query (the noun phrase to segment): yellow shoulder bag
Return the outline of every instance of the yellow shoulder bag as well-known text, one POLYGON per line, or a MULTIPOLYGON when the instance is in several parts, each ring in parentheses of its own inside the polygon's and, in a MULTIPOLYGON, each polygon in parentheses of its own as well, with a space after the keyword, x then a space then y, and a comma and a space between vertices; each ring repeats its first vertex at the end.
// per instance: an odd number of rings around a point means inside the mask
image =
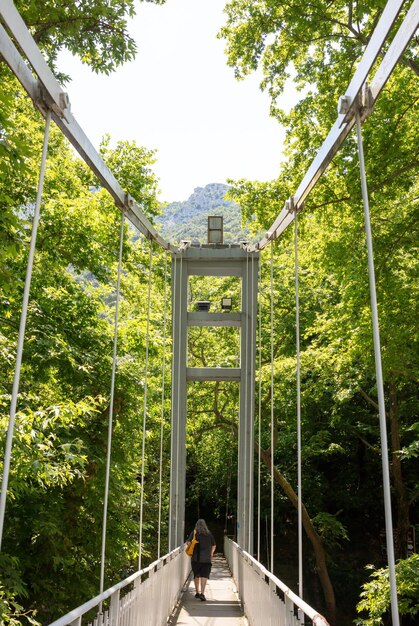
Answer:
POLYGON ((192 557, 195 547, 196 544, 200 542, 196 539, 196 530, 194 530, 194 533, 190 544, 186 547, 185 551, 188 556, 192 557))

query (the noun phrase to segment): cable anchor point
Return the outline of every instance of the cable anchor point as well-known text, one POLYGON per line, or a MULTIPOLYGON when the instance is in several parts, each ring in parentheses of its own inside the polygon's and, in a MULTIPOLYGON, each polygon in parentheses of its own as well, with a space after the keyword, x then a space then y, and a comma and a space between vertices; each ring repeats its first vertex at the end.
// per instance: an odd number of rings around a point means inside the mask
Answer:
POLYGON ((362 90, 360 94, 360 103, 361 113, 363 118, 367 117, 370 113, 372 109, 374 104, 374 100, 371 89, 368 83, 364 83, 362 90))
POLYGON ((71 106, 68 93, 64 92, 60 92, 58 96, 54 99, 43 85, 39 82, 36 97, 35 95, 34 101, 41 111, 45 115, 48 110, 50 110, 60 118, 68 122, 68 115, 71 109, 71 106))
POLYGON ((338 103, 338 114, 344 116, 341 125, 350 121, 354 116, 356 111, 360 112, 361 119, 364 120, 370 113, 373 107, 374 101, 371 89, 367 83, 364 83, 361 89, 354 99, 350 95, 346 94, 340 97, 338 103))
POLYGON ((297 208, 295 204, 295 200, 294 196, 290 196, 286 201, 285 204, 285 208, 288 213, 295 213, 297 210, 297 208))
POLYGON ((129 210, 134 208, 134 199, 129 193, 125 193, 124 198, 124 207, 129 210))

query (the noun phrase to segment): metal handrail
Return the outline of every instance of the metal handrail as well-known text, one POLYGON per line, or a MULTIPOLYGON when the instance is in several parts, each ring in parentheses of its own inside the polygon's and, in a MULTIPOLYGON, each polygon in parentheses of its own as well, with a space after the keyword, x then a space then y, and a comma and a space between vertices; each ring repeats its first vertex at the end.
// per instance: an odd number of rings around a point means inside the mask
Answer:
MULTIPOLYGON (((303 618, 294 616, 296 613, 308 617, 315 626, 329 626, 327 620, 303 600, 279 579, 270 572, 252 556, 240 547, 237 543, 226 537, 224 547, 224 551, 231 571, 237 587, 240 598, 244 606, 245 614, 252 626, 256 626, 266 624, 266 616, 259 611, 252 611, 252 603, 247 595, 245 578, 246 574, 243 570, 243 564, 248 565, 257 575, 262 584, 256 591, 267 590, 265 595, 258 594, 258 606, 262 606, 271 613, 271 617, 276 621, 272 622, 281 626, 288 626, 305 623, 303 618), (277 589, 284 593, 284 600, 271 591, 277 589), (279 610, 280 605, 285 610, 279 610)), ((252 584, 250 588, 254 594, 256 585, 252 584)))
MULTIPOLYGON (((68 626, 74 624, 80 624, 82 616, 99 605, 110 597, 119 602, 119 592, 126 587, 136 582, 141 582, 141 577, 162 571, 163 567, 176 558, 184 558, 184 566, 182 570, 185 575, 181 575, 182 580, 179 586, 179 594, 189 573, 190 567, 190 560, 185 556, 183 546, 176 548, 166 555, 155 561, 148 566, 136 572, 117 584, 109 588, 65 615, 49 624, 49 626, 68 626)), ((169 606, 169 611, 173 608, 169 606)))

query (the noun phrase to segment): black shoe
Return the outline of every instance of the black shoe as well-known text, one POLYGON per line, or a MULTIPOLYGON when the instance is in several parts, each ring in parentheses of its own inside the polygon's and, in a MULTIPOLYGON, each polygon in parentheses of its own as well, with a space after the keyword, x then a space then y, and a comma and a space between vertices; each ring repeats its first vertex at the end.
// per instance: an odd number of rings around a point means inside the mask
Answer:
POLYGON ((199 599, 200 597, 201 601, 206 601, 206 599, 205 595, 201 593, 200 595, 199 593, 199 599))
POLYGON ((201 594, 197 592, 196 594, 195 592, 195 598, 200 599, 201 595, 201 594))

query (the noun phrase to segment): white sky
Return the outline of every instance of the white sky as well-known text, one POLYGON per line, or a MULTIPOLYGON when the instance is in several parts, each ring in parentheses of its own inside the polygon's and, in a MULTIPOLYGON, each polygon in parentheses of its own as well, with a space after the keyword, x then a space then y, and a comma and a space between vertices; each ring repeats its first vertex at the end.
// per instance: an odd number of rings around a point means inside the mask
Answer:
POLYGON ((121 67, 112 76, 97 76, 69 54, 60 54, 58 69, 72 76, 72 80, 67 87, 73 114, 96 147, 104 133, 110 133, 112 140, 136 140, 138 144, 158 150, 155 171, 160 180, 161 201, 186 200, 196 187, 215 182, 224 182, 228 178, 243 178, 269 180, 277 176, 281 157, 283 133, 278 123, 269 117, 269 98, 259 90, 260 77, 252 76, 240 82, 236 82, 232 69, 227 67, 223 41, 215 38, 225 19, 223 11, 226 0, 168 0, 164 6, 138 2, 136 18, 128 28, 137 42, 139 50, 135 61, 121 67))

